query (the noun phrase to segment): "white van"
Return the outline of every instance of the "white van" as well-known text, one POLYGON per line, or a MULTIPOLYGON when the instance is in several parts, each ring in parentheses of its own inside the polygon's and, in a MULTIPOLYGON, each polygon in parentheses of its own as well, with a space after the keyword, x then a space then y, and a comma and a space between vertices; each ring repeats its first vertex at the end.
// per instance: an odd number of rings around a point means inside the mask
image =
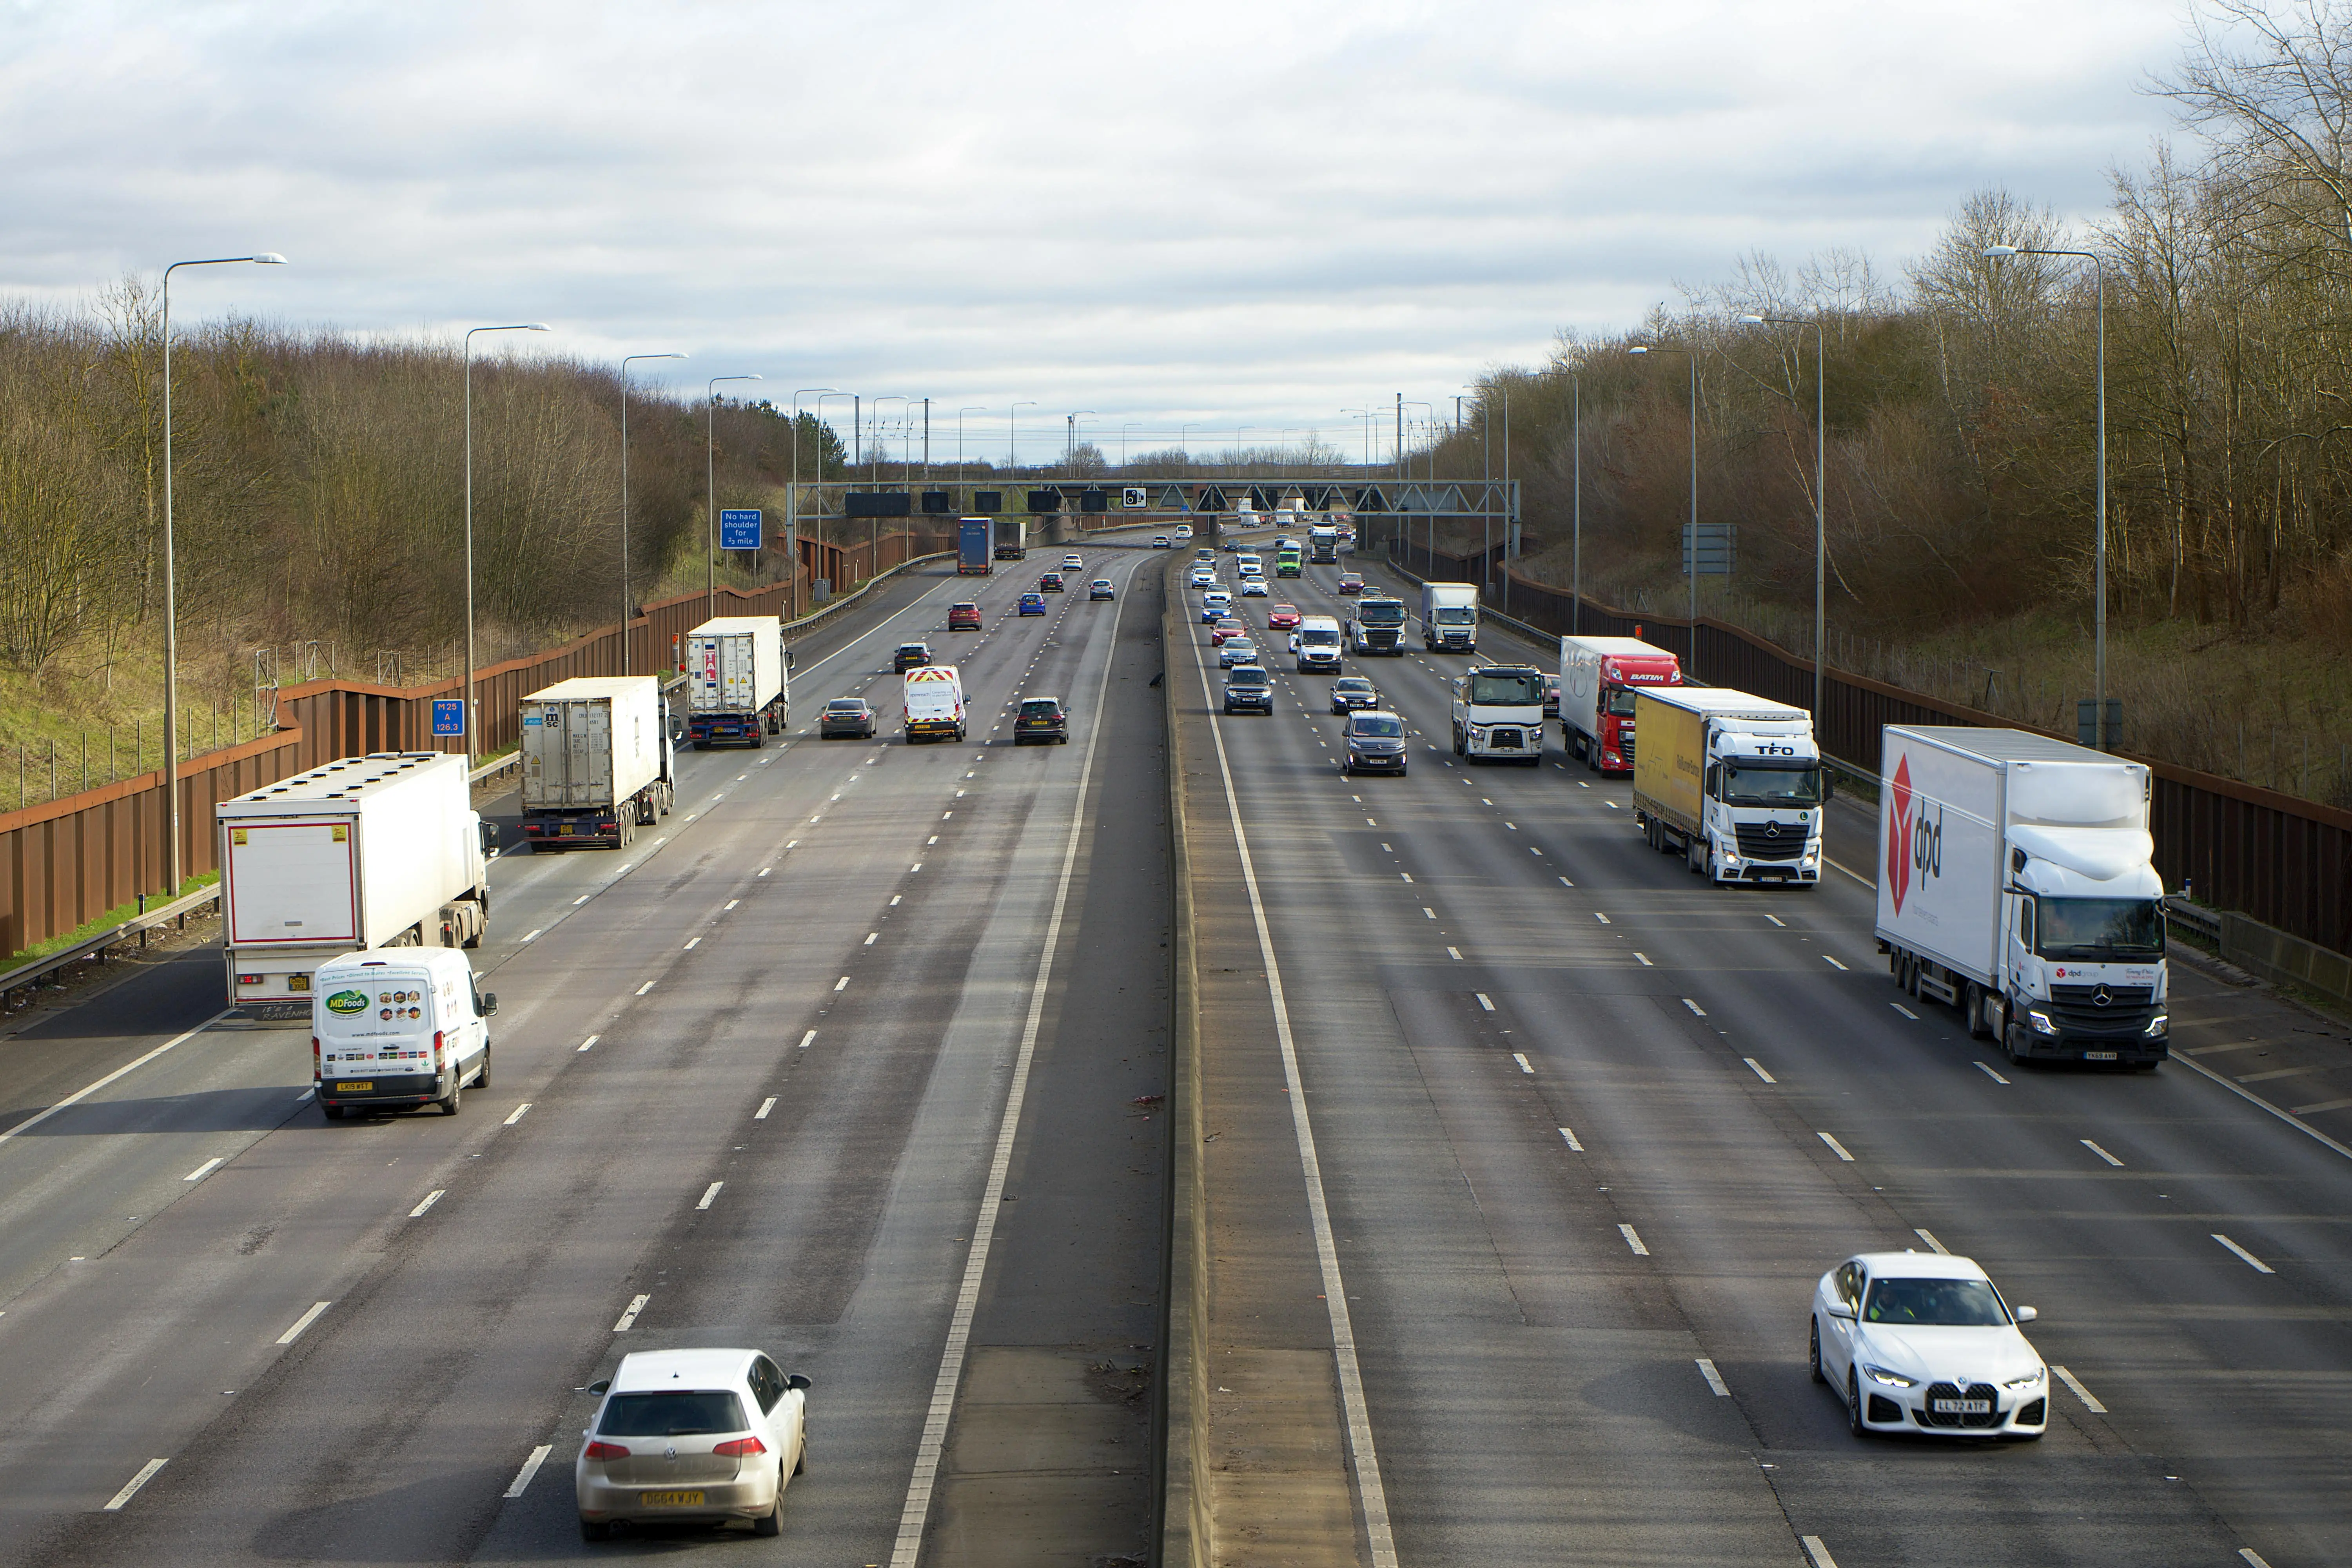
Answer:
POLYGON ((1242 577, 1255 577, 1264 575, 1264 567, 1261 555, 1250 552, 1237 554, 1236 564, 1237 574, 1242 577))
POLYGON ((908 742, 943 739, 963 742, 967 733, 967 711, 958 668, 953 666, 924 666, 908 670, 904 679, 904 730, 908 742))
POLYGON ((460 949, 377 948, 341 955, 320 965, 314 974, 313 1017, 314 1088, 327 1119, 341 1119, 349 1111, 403 1109, 436 1102, 446 1115, 458 1114, 463 1087, 488 1088, 490 1066, 488 1018, 497 1011, 496 995, 479 993, 470 962, 460 949))

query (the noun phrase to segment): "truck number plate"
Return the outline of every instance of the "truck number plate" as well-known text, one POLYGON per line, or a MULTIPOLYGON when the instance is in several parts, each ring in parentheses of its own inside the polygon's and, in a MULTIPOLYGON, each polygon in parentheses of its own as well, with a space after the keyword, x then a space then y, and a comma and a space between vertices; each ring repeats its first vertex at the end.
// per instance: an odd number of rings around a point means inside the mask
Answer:
POLYGON ((2097 1061, 2111 1061, 2118 1059, 2118 1053, 2115 1051, 2101 1051, 2095 1050, 2084 1052, 2084 1059, 2097 1061))
POLYGON ((562 837, 572 836, 574 831, 573 826, 569 824, 559 825, 558 835, 562 837))
POLYGON ((364 1092, 373 1090, 373 1085, 372 1081, 348 1081, 336 1083, 335 1088, 338 1092, 364 1092))
POLYGON ((1981 1399, 1965 1399, 1939 1398, 1933 1401, 1935 1413, 1945 1415, 1979 1415, 1990 1414, 1991 1401, 1981 1399))

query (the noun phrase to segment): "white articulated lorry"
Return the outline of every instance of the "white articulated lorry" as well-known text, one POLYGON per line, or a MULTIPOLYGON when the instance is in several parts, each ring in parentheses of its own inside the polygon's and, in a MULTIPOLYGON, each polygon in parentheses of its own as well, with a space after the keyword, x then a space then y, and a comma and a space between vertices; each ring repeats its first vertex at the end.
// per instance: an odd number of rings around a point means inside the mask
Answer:
POLYGON ((674 798, 674 755, 667 712, 656 678, 645 676, 571 679, 524 698, 520 705, 522 764, 521 800, 524 832, 537 851, 593 845, 620 849, 633 842, 638 826, 652 825, 669 811, 674 798))
POLYGON ((2062 741, 2011 729, 1887 726, 1883 732, 1876 936, 1905 991, 1956 1005, 1974 1037, 1999 1038, 2011 1060, 2067 1058, 2154 1067, 2168 1055, 2168 994, 2161 879, 2152 864, 2149 769, 2062 741))
POLYGON ((472 809, 465 756, 447 752, 398 752, 342 759, 224 802, 215 808, 221 838, 226 973, 230 1004, 310 1003, 313 976, 321 964, 347 952, 397 945, 476 947, 487 929, 489 905, 487 868, 496 835, 472 809))
POLYGON ((1633 767, 1635 818, 1654 849, 1684 853, 1690 869, 1718 884, 1779 882, 1814 888, 1822 873, 1822 809, 1830 791, 1808 711, 1722 687, 1641 688, 1633 693, 1639 741, 1633 767))
POLYGON ((1476 584, 1454 583, 1425 583, 1421 589, 1421 616, 1425 649, 1432 651, 1472 652, 1476 648, 1479 597, 1476 584))
POLYGON ((782 646, 780 621, 769 616, 711 618, 687 634, 682 649, 686 678, 688 736, 698 749, 730 741, 761 748, 767 736, 780 734, 788 723, 788 659, 782 646))

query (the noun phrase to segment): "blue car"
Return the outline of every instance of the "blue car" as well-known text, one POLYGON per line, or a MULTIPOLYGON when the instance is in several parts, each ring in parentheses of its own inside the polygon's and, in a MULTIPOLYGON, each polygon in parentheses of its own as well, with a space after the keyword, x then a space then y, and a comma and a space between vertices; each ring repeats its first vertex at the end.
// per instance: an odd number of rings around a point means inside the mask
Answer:
POLYGON ((1021 594, 1018 605, 1018 614, 1023 616, 1034 615, 1042 616, 1047 613, 1044 593, 1035 591, 1030 591, 1021 594))

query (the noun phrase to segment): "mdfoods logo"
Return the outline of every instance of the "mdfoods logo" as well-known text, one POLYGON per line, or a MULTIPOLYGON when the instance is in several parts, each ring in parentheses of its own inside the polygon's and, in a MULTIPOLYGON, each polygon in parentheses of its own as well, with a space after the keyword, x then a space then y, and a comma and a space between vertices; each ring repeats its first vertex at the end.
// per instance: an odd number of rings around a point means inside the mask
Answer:
POLYGON ((363 992, 346 990, 335 994, 327 998, 326 1005, 330 1011, 339 1015, 348 1016, 363 1012, 369 1005, 369 999, 363 992))
POLYGON ((1895 912, 1900 913, 1915 876, 1922 882, 1940 876, 1942 811, 1937 807, 1932 817, 1914 792, 1909 776, 1907 754, 1900 758, 1890 786, 1891 810, 1885 855, 1885 872, 1895 912))

